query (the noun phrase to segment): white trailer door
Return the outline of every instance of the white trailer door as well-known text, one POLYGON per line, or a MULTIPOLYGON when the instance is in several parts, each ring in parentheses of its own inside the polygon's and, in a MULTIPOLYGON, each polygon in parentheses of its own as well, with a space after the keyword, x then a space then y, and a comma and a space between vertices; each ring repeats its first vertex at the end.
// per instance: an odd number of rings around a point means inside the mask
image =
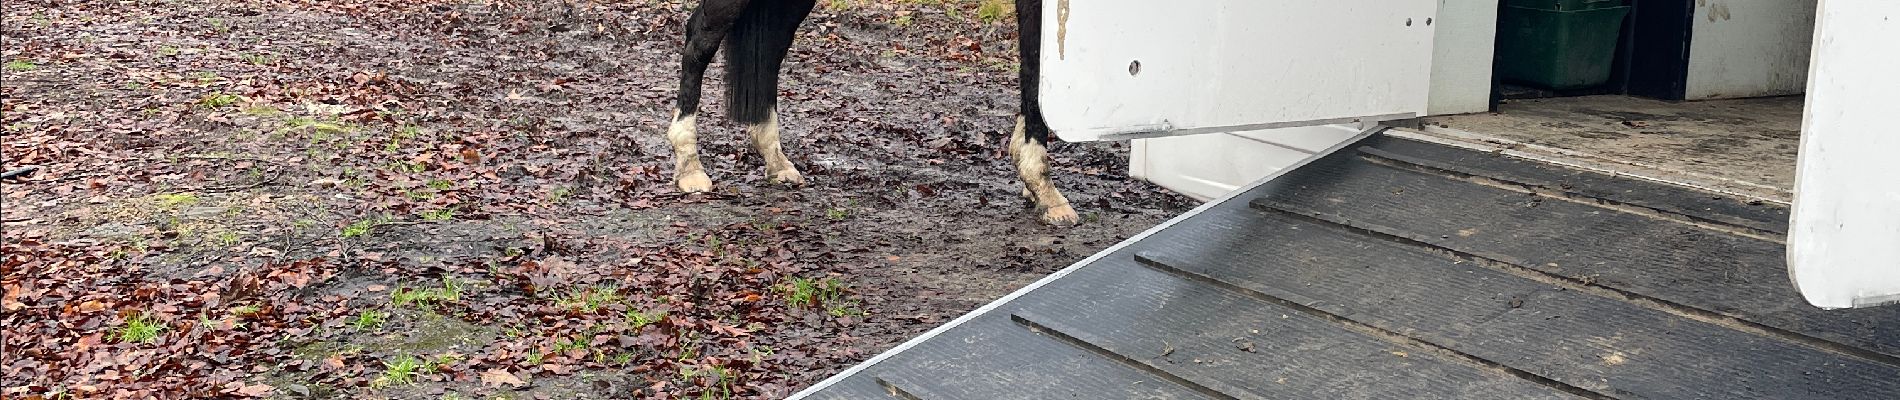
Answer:
POLYGON ((1867 307, 1900 301, 1900 130, 1893 123, 1896 110, 1900 110, 1900 77, 1894 74, 1900 66, 1900 54, 1894 51, 1894 38, 1900 37, 1900 1, 1820 1, 1815 31, 1788 244, 1788 262, 1792 279, 1809 302, 1823 308, 1867 307))
POLYGON ((1424 115, 1428 96, 1436 0, 1085 0, 1045 0, 1041 38, 1041 109, 1051 129, 1064 141, 1116 140, 1149 137, 1403 119, 1424 115))

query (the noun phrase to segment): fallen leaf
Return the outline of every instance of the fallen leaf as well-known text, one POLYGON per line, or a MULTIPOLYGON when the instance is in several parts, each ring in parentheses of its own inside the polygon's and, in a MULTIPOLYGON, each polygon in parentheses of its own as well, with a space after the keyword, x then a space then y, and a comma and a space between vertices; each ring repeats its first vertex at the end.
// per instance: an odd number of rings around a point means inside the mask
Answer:
POLYGON ((256 384, 254 385, 247 385, 243 386, 237 390, 238 393, 250 397, 265 397, 272 393, 275 389, 273 386, 262 384, 256 384))
POLYGON ((310 278, 309 274, 297 273, 290 273, 281 277, 281 281, 296 288, 302 288, 308 285, 310 278))
POLYGON ((77 351, 82 352, 101 343, 102 337, 100 333, 94 333, 94 334, 81 338, 74 346, 74 350, 77 351))
POLYGON ((492 368, 480 374, 480 381, 486 386, 498 386, 502 384, 507 384, 515 388, 521 388, 527 384, 514 375, 500 368, 492 368))
POLYGON ((721 332, 731 336, 744 336, 749 335, 749 332, 743 329, 727 326, 717 321, 708 321, 708 323, 713 330, 721 332))
POLYGON ((106 307, 103 303, 97 300, 90 300, 79 305, 79 311, 88 313, 100 311, 105 309, 106 307))
POLYGON ((17 311, 26 305, 16 300, 20 297, 21 288, 16 284, 8 284, 5 289, 4 297, 0 297, 0 306, 3 306, 6 311, 17 311))

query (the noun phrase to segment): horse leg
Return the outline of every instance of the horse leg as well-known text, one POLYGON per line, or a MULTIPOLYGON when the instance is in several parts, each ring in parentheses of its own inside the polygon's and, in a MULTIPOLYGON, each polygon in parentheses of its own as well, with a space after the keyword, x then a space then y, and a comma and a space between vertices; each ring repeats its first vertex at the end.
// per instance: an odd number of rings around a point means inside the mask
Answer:
POLYGON ((1020 177, 1024 182, 1026 191, 1041 212, 1041 220, 1046 223, 1059 226, 1074 225, 1078 220, 1077 214, 1064 196, 1057 189, 1048 175, 1047 156, 1047 128, 1043 126, 1040 134, 1034 133, 1036 123, 1022 117, 1018 117, 1018 123, 1012 135, 1010 147, 1020 177))
POLYGON ((1025 195, 1031 198, 1042 213, 1041 220, 1046 223, 1061 226, 1072 225, 1078 221, 1078 216, 1067 200, 1057 189, 1048 177, 1047 144, 1050 132, 1040 112, 1038 90, 1041 13, 1042 8, 1039 0, 1018 0, 1016 13, 1019 30, 1019 48, 1021 108, 1009 145, 1009 152, 1025 185, 1025 195))
POLYGON ((765 172, 771 184, 804 185, 804 178, 783 153, 776 104, 782 63, 794 40, 798 27, 815 6, 816 0, 775 0, 754 3, 744 11, 727 39, 726 62, 731 113, 735 121, 745 126, 751 142, 765 162, 765 172))
POLYGON ((676 107, 666 136, 674 151, 676 184, 682 192, 693 193, 711 191, 711 180, 705 172, 699 156, 696 135, 696 117, 700 100, 703 76, 720 44, 750 0, 705 0, 689 17, 683 50, 680 89, 676 107))
POLYGON ((783 184, 795 186, 801 186, 806 184, 801 174, 791 163, 782 151, 778 120, 776 115, 772 115, 763 123, 746 127, 753 146, 765 160, 765 167, 769 182, 773 184, 783 184))

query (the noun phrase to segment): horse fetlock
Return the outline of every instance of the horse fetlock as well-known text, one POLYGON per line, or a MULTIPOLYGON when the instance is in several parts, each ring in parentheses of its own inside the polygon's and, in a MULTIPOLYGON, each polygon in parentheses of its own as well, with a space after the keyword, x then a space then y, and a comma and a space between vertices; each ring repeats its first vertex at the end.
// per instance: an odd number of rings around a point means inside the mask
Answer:
POLYGON ((1021 158, 1020 153, 1020 148, 1027 142, 1025 118, 1019 114, 1016 118, 1016 123, 1008 142, 1006 148, 1012 162, 1020 162, 1021 158))
POLYGON ((1011 148, 1019 176, 1024 184, 1024 195, 1035 203, 1037 209, 1043 211, 1042 221, 1053 225, 1064 226, 1073 224, 1078 220, 1076 213, 1048 176, 1047 149, 1043 144, 1025 140, 1012 139, 1011 148))
POLYGON ((797 186, 801 186, 805 183, 804 179, 784 154, 780 137, 780 128, 776 114, 776 108, 768 110, 767 119, 763 122, 745 127, 754 147, 764 160, 768 181, 773 184, 783 184, 797 186))
POLYGON ((1071 226, 1079 223, 1079 218, 1077 214, 1071 206, 1067 204, 1063 204, 1055 207, 1051 207, 1044 211, 1041 220, 1045 223, 1057 226, 1071 226))
POLYGON ((695 114, 682 114, 676 110, 666 136, 674 151, 676 183, 683 193, 705 192, 711 190, 711 180, 704 170, 697 152, 695 114))
POLYGON ((774 171, 768 169, 768 179, 771 184, 780 184, 792 186, 802 186, 806 183, 800 172, 788 164, 782 169, 774 171))
POLYGON ((709 192, 713 186, 709 176, 702 170, 692 170, 690 171, 683 171, 676 176, 676 183, 679 189, 685 193, 696 193, 709 192))

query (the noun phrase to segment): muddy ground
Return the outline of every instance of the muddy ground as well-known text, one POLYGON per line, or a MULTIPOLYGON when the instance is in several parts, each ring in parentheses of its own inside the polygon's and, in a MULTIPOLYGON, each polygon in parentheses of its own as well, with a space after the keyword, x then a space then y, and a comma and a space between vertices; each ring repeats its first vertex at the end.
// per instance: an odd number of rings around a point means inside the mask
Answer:
MULTIPOLYGON (((662 136, 676 89, 677 54, 688 5, 673 1, 8 1, 4 7, 0 123, 5 126, 4 169, 38 168, 4 180, 4 383, 6 398, 282 397, 286 398, 778 398, 1187 209, 1188 199, 1125 177, 1125 143, 1054 144, 1055 179, 1084 217, 1073 229, 1042 226, 1023 202, 1003 147, 1015 107, 1013 30, 1001 1, 826 0, 799 36, 782 89, 787 151, 812 184, 802 189, 769 188, 740 131, 723 121, 723 101, 709 97, 700 137, 716 193, 681 196, 671 186, 669 152, 662 136)), ((724 89, 715 73, 708 93, 724 89)))

